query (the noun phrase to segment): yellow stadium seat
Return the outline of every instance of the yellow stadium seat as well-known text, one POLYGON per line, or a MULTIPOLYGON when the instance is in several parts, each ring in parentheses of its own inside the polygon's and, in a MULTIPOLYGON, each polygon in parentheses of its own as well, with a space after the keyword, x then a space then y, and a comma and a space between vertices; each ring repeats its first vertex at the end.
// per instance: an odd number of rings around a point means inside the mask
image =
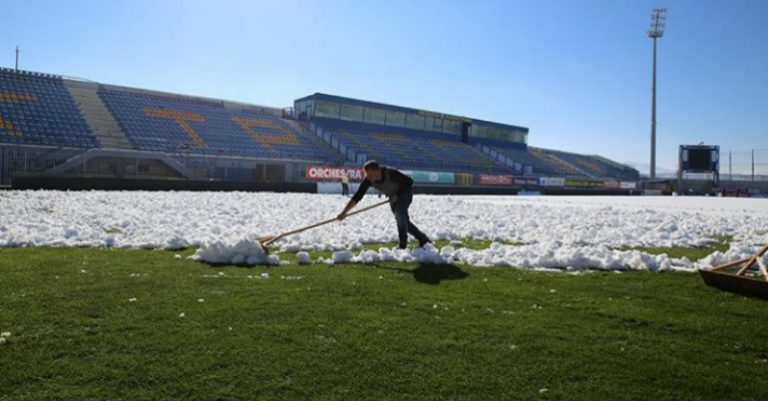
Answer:
POLYGON ((205 118, 199 114, 191 112, 184 112, 166 109, 154 109, 146 108, 142 110, 147 116, 172 119, 176 121, 182 129, 198 147, 203 148, 207 147, 207 145, 203 139, 199 136, 189 124, 189 122, 204 122, 205 118))

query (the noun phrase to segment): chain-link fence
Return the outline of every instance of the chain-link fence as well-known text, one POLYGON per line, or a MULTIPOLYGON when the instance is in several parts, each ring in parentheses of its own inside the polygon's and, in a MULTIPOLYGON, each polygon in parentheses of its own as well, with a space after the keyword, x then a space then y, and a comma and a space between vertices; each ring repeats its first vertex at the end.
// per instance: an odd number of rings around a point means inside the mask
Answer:
POLYGON ((721 179, 737 181, 768 181, 768 149, 755 149, 753 150, 729 150, 721 151, 720 156, 720 175, 721 179))

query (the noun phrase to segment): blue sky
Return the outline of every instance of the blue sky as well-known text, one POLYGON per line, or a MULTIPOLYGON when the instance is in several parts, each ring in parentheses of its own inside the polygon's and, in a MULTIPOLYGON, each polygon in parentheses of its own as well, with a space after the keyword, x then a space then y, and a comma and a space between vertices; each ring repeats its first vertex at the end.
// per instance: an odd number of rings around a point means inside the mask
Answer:
POLYGON ((768 8, 768 1, 761 0, 483 1, 338 1, 238 0, 202 1, 119 0, 105 1, 7 1, 2 7, 3 33, 0 37, 0 65, 13 66, 15 45, 22 46, 21 68, 87 78, 100 82, 220 98, 279 107, 291 105, 294 99, 316 91, 461 115, 530 127, 529 145, 605 156, 621 162, 649 163, 651 40, 645 36, 653 7, 669 8, 666 33, 659 41, 658 92, 658 163, 661 168, 674 169, 678 145, 702 142, 737 151, 768 148, 768 8))

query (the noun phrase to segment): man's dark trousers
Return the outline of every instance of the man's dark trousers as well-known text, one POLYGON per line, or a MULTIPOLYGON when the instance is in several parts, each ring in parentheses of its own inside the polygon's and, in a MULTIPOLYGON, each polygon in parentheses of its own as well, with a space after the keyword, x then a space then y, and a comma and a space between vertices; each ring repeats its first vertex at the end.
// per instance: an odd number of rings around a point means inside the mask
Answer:
POLYGON ((397 223, 399 242, 399 247, 402 249, 406 248, 408 239, 407 233, 410 233, 422 244, 428 241, 427 236, 416 227, 409 219, 408 209, 412 202, 413 196, 413 192, 412 188, 407 188, 399 195, 397 201, 390 204, 391 209, 395 216, 397 223))

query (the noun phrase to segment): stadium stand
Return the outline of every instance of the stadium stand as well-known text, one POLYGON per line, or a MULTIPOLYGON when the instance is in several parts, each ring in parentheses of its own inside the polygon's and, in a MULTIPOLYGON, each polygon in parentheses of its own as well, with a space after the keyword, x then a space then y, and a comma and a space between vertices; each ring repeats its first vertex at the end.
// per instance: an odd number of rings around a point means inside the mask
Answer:
POLYGON ((471 142, 495 159, 499 155, 514 163, 513 171, 519 174, 534 175, 543 175, 586 178, 604 178, 624 180, 639 180, 639 173, 634 169, 598 156, 584 155, 547 149, 532 147, 511 146, 503 142, 485 139, 476 139, 471 142))
POLYGON ((179 96, 142 93, 102 87, 98 90, 100 96, 135 148, 141 150, 173 153, 184 152, 188 153, 315 161, 326 161, 337 157, 326 148, 320 147, 304 133, 292 127, 279 117, 268 113, 261 113, 248 110, 233 110, 224 106, 223 102, 211 101, 179 96))
POLYGON ((91 133, 90 128, 80 112, 74 100, 62 83, 62 78, 58 76, 0 68, 0 143, 27 145, 40 145, 60 147, 91 148, 98 146, 98 141, 91 133))
POLYGON ((344 154, 350 149, 355 153, 362 153, 369 159, 375 159, 382 163, 405 169, 431 169, 469 173, 508 173, 508 169, 503 165, 496 163, 476 148, 461 142, 459 137, 427 131, 362 123, 351 123, 339 120, 323 119, 315 119, 315 123, 322 128, 322 132, 331 134, 330 142, 337 140, 344 154))
POLYGON ((429 172, 464 173, 454 181, 457 185, 470 186, 489 181, 478 174, 527 176, 537 183, 540 177, 584 178, 583 182, 607 180, 606 188, 618 188, 618 180, 635 181, 640 178, 637 170, 598 156, 531 147, 527 145, 528 128, 436 112, 318 93, 295 100, 293 107, 283 109, 103 84, 83 79, 0 68, 0 186, 8 186, 16 174, 42 174, 51 178, 67 174, 84 177, 113 177, 237 181, 294 182, 307 180, 306 173, 312 166, 355 167, 369 159, 419 173, 429 172))
POLYGON ((580 177, 587 175, 558 160, 543 154, 539 149, 525 145, 511 143, 504 141, 485 138, 470 138, 470 143, 474 145, 492 158, 505 160, 515 174, 533 175, 571 176, 580 177))
POLYGON ((528 147, 529 153, 550 166, 556 171, 558 175, 578 177, 579 176, 589 176, 589 174, 566 162, 540 148, 528 147))
POLYGON ((639 176, 638 172, 631 168, 593 156, 583 155, 559 151, 541 149, 541 152, 555 157, 568 163, 593 177, 604 178, 613 178, 627 180, 637 180, 639 176))
POLYGON ((513 173, 531 175, 564 175, 568 173, 555 165, 531 152, 529 147, 511 146, 500 141, 480 139, 471 141, 479 148, 482 149, 493 158, 500 156, 512 164, 511 168, 513 173))

